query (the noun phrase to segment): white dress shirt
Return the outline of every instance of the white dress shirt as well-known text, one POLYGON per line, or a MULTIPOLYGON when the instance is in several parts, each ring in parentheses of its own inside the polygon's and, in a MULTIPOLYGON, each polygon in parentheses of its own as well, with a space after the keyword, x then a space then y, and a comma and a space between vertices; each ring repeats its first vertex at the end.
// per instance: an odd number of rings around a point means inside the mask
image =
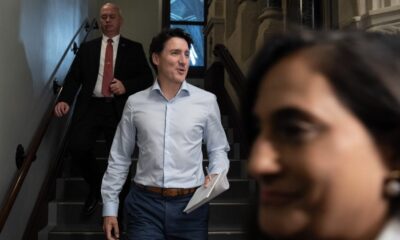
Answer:
POLYGON ((131 162, 131 156, 136 143, 139 148, 139 156, 134 181, 139 184, 167 188, 190 188, 197 187, 203 184, 205 179, 202 166, 203 159, 202 148, 202 141, 206 144, 209 161, 209 167, 210 174, 217 174, 229 169, 229 161, 227 157, 229 146, 220 118, 220 114, 215 95, 189 84, 184 81, 176 96, 169 101, 164 97, 157 81, 156 80, 152 87, 130 96, 126 103, 123 114, 114 138, 108 162, 108 167, 104 176, 102 185, 103 209, 103 216, 117 216, 118 204, 118 195, 126 179, 131 162))
MULTIPOLYGON (((99 70, 97 79, 94 90, 93 91, 93 96, 96 97, 104 97, 102 93, 101 94, 102 89, 102 85, 104 68, 105 54, 107 44, 109 37, 103 35, 101 45, 101 49, 99 66, 99 70)), ((112 44, 113 46, 113 70, 115 69, 115 65, 117 54, 118 46, 120 38, 120 35, 117 35, 112 38, 113 42, 112 44)))

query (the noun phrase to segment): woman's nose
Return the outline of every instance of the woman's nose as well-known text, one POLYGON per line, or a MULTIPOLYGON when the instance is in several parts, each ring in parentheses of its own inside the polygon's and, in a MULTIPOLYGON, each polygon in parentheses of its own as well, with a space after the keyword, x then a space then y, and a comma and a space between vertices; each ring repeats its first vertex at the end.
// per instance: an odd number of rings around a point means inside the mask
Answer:
POLYGON ((253 146, 250 155, 249 160, 248 171, 251 176, 256 177, 268 174, 275 174, 281 171, 281 165, 278 159, 278 153, 274 148, 271 142, 267 141, 264 137, 258 137, 253 146))

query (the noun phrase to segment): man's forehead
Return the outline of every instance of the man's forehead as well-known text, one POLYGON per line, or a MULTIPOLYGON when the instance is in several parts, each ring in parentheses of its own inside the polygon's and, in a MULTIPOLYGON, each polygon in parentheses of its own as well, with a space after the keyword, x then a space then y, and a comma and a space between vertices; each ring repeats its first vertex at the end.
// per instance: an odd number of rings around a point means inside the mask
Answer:
POLYGON ((176 50, 185 51, 189 51, 188 45, 185 39, 176 37, 174 37, 170 39, 165 43, 165 48, 169 50, 176 50))
POLYGON ((103 6, 100 11, 101 16, 102 15, 107 14, 118 14, 118 8, 114 6, 110 5, 105 5, 107 6, 103 6))
POLYGON ((117 15, 117 12, 101 12, 100 14, 101 16, 108 15, 117 15))

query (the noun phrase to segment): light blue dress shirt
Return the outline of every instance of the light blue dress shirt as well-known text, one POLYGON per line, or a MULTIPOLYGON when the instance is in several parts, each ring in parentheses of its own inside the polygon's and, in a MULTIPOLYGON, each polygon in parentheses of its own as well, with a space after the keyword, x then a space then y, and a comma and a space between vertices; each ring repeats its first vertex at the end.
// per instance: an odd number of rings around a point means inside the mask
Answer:
POLYGON ((227 157, 229 146, 224 130, 221 124, 220 114, 215 95, 192 85, 184 81, 176 96, 169 101, 164 97, 157 80, 152 87, 130 96, 126 103, 122 117, 115 134, 108 162, 108 167, 104 175, 101 189, 103 201, 103 216, 117 216, 119 200, 118 196, 126 179, 131 162, 131 156, 136 143, 139 148, 139 157, 134 181, 139 184, 167 188, 190 188, 197 187, 203 184, 205 179, 202 166, 203 157, 202 150, 202 141, 206 144, 208 154, 210 174, 217 174, 229 169, 229 161, 227 157))

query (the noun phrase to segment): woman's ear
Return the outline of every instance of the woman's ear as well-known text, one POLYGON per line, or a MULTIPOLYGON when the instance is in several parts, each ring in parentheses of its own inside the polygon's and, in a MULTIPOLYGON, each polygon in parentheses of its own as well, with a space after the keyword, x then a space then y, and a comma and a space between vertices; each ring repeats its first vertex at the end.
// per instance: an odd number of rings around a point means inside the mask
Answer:
POLYGON ((154 65, 158 66, 159 64, 159 55, 156 53, 152 53, 152 61, 154 65))
POLYGON ((394 198, 398 198, 400 195, 400 171, 398 170, 392 170, 388 175, 385 180, 384 185, 384 193, 386 197, 390 199, 394 198))
POLYGON ((384 163, 390 171, 391 170, 400 169, 400 157, 396 151, 392 147, 387 145, 388 144, 380 144, 379 147, 381 154, 384 160, 384 163))

